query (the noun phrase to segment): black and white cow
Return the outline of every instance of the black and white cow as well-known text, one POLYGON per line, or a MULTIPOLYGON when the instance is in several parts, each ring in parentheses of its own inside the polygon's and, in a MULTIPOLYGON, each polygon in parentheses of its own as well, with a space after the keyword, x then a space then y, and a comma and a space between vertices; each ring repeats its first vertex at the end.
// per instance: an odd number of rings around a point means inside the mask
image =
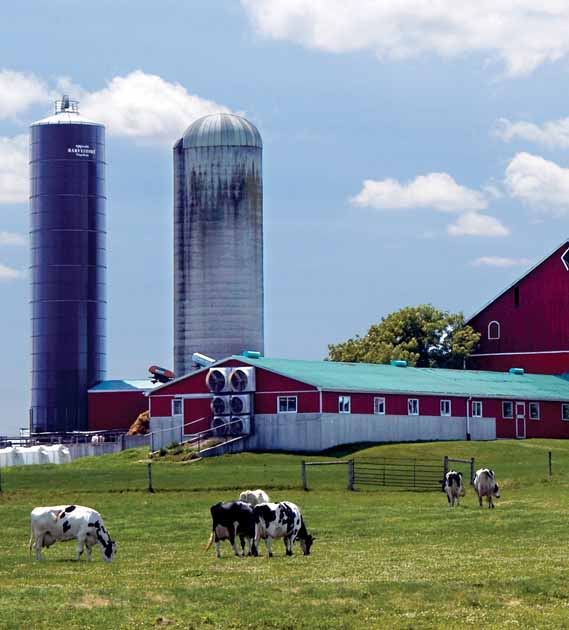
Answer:
POLYGON ((465 495, 465 491, 463 483, 463 478, 462 473, 453 470, 448 472, 447 472, 443 481, 443 491, 446 492, 449 505, 452 508, 455 504, 459 506, 459 498, 465 495))
POLYGON ((287 502, 279 503, 263 503, 255 506, 254 510, 256 522, 255 537, 255 544, 257 548, 262 537, 265 541, 269 557, 272 557, 271 539, 283 537, 287 556, 291 556, 294 542, 299 539, 304 555, 309 555, 314 537, 308 533, 300 509, 293 503, 287 502))
POLYGON ((239 556, 236 539, 239 535, 242 551, 241 555, 245 556, 245 541, 247 541, 249 549, 248 555, 257 555, 257 550, 254 542, 255 532, 255 516, 252 508, 248 503, 241 501, 233 501, 225 503, 217 503, 210 508, 212 519, 212 532, 206 548, 207 551, 215 540, 216 552, 216 556, 220 558, 220 545, 222 540, 229 540, 234 550, 235 555, 239 556))
POLYGON ((41 552, 43 547, 48 548, 56 542, 77 540, 77 553, 76 558, 78 561, 85 547, 87 551, 87 560, 91 560, 91 550, 94 545, 100 544, 103 560, 110 562, 116 554, 116 544, 111 538, 99 513, 91 508, 75 505, 63 505, 48 507, 35 507, 31 513, 31 534, 29 546, 30 552, 35 545, 35 557, 38 561, 42 559, 41 552))
POLYGON ((474 482, 474 487, 479 499, 479 506, 483 507, 483 497, 487 497, 489 508, 494 508, 493 497, 500 498, 500 491, 495 479, 494 471, 490 469, 484 468, 476 471, 474 482))

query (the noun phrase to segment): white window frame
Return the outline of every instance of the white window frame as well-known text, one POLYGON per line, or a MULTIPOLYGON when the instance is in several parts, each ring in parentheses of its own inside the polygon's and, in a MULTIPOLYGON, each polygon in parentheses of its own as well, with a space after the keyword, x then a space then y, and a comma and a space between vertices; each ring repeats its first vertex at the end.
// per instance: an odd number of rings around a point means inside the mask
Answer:
POLYGON ((343 414, 351 414, 351 396, 341 395, 338 398, 338 413, 343 414))
POLYGON ((409 398, 408 401, 408 415, 412 416, 416 416, 420 415, 420 412, 419 399, 415 398, 409 398))
POLYGON ((513 401, 502 401, 502 418, 505 419, 513 419, 514 417, 514 405, 513 401), (505 412, 505 408, 503 407, 507 404, 511 405, 511 414, 506 416, 505 412))
POLYGON ((501 331, 501 327, 500 323, 496 320, 493 320, 489 322, 487 331, 487 335, 489 340, 498 340, 500 339, 501 331), (497 336, 491 336, 490 331, 493 324, 497 325, 497 336))
POLYGON ((379 415, 385 415, 386 411, 386 401, 385 397, 374 397, 374 414, 379 415), (382 406, 382 410, 379 410, 380 405, 382 406))
POLYGON ((449 399, 441 399, 440 402, 440 416, 443 416, 448 417, 452 416, 452 401, 449 399), (448 414, 443 408, 444 404, 448 404, 448 414))
POLYGON ((471 414, 472 418, 482 418, 483 416, 483 405, 482 401, 478 400, 474 401, 475 400, 471 401, 471 414), (479 409, 478 413, 475 413, 475 407, 478 411, 479 409))
POLYGON ((176 417, 183 416, 184 412, 184 403, 183 398, 173 398, 171 402, 171 415, 172 417, 176 417), (176 410, 177 403, 180 403, 181 410, 177 413, 176 410))
POLYGON ((277 413, 298 413, 298 396, 277 396, 277 413), (281 400, 286 401, 285 406, 287 410, 281 410, 281 400), (294 400, 294 409, 290 408, 291 407, 290 402, 294 400))
POLYGON ((533 402, 529 402, 528 407, 528 416, 530 420, 532 420, 537 421, 541 419, 540 407, 540 403, 535 401, 533 402), (532 413, 531 412, 532 406, 536 407, 537 409, 537 417, 532 417, 532 413))
POLYGON ((564 421, 569 421, 569 403, 562 403, 561 406, 561 419, 564 421), (565 414, 565 410, 567 410, 567 414, 565 414), (567 417, 563 416, 567 415, 567 417))

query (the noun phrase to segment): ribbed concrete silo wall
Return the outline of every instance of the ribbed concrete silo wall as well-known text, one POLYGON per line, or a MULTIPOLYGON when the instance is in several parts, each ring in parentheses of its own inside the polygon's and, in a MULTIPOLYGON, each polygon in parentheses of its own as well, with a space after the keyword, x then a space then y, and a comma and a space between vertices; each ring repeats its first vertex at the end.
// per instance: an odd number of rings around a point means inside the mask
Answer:
POLYGON ((103 125, 58 123, 51 122, 37 123, 31 127, 31 192, 30 201, 32 357, 30 426, 33 432, 83 430, 87 428, 87 389, 99 380, 104 379, 106 366, 105 339, 106 298, 105 293, 106 262, 105 193, 105 131, 103 125))
POLYGON ((174 324, 175 332, 174 349, 175 371, 178 376, 191 370, 191 353, 198 351, 218 359, 247 349, 264 352, 263 301, 263 223, 262 148, 253 146, 184 147, 181 140, 174 148, 174 324))

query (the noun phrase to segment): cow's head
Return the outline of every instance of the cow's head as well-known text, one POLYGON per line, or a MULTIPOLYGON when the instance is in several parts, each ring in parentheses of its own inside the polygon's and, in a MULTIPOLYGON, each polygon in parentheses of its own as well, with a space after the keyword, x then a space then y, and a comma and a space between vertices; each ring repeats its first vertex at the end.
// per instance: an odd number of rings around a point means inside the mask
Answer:
POLYGON ((493 496, 497 498, 500 498, 500 491, 498 485, 499 484, 494 484, 494 486, 492 492, 493 496))
POLYGON ((117 545, 111 538, 109 533, 103 525, 97 530, 97 539, 101 546, 103 560, 110 562, 112 561, 116 554, 117 545))
POLYGON ((304 555, 310 555, 310 550, 315 538, 311 535, 307 534, 305 538, 301 539, 300 540, 301 549, 302 549, 304 555))

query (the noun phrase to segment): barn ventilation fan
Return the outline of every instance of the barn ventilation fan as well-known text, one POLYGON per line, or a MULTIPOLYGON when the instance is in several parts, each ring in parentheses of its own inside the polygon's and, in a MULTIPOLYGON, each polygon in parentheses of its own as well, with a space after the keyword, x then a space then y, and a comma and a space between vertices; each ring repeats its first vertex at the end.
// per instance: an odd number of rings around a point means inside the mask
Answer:
POLYGON ((220 393, 227 390, 230 372, 230 368, 213 368, 209 370, 206 380, 207 385, 210 391, 214 393, 220 393))
POLYGON ((240 367, 232 370, 230 377, 230 381, 231 391, 238 392, 255 391, 255 375, 254 368, 250 367, 240 367))
POLYGON ((215 396, 212 400, 210 406, 212 412, 214 416, 227 415, 231 413, 230 408, 230 400, 228 396, 215 396))
POLYGON ((231 396, 230 403, 231 414, 237 415, 248 414, 250 413, 251 404, 250 403, 250 395, 241 395, 239 396, 231 396))
POLYGON ((212 419, 211 427, 213 434, 217 437, 223 437, 227 435, 229 430, 229 426, 224 417, 217 416, 212 419))
POLYGON ((246 415, 244 416, 235 416, 231 417, 231 423, 229 428, 232 436, 245 435, 250 434, 250 416, 246 415))

